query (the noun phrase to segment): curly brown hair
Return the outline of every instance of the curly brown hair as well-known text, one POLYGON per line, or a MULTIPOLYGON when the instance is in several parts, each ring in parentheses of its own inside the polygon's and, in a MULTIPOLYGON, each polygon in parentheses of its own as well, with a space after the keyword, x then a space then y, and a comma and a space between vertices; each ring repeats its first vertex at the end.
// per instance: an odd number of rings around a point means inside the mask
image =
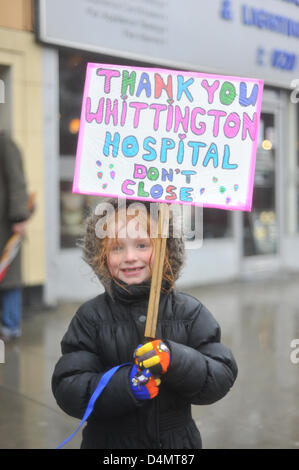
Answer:
MULTIPOLYGON (((117 284, 117 279, 112 276, 109 270, 108 263, 108 257, 113 245, 118 243, 118 237, 117 232, 113 238, 109 237, 106 230, 106 236, 100 238, 97 234, 97 225, 106 214, 98 215, 93 213, 85 220, 85 233, 80 245, 83 250, 83 258, 91 267, 104 286, 109 285, 109 280, 113 279, 117 284)), ((167 287, 161 290, 168 292, 173 286, 176 280, 170 260, 169 242, 167 243, 163 268, 162 277, 167 287)), ((151 230, 156 221, 151 216, 149 209, 149 205, 145 204, 147 216, 146 225, 147 233, 150 239, 153 248, 152 253, 153 254, 157 238, 152 236, 151 230)), ((116 207, 114 213, 117 221, 118 214, 118 210, 116 207)), ((126 215, 126 221, 128 221, 131 216, 132 215, 126 215)), ((105 229, 107 229, 108 222, 107 220, 105 229)))

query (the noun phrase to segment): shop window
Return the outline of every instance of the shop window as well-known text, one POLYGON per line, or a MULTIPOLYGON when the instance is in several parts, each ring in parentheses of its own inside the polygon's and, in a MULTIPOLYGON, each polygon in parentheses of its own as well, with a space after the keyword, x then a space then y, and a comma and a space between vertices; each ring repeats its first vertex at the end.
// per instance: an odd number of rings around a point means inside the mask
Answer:
POLYGON ((288 142, 289 146, 288 165, 287 194, 286 206, 287 218, 287 233, 292 236, 299 234, 299 103, 292 103, 290 106, 290 119, 288 129, 288 142))
MULTIPOLYGON (((62 48, 59 52, 59 88, 60 98, 59 102, 60 116, 60 150, 61 164, 60 179, 61 223, 61 235, 60 240, 61 248, 74 248, 78 239, 82 234, 82 223, 89 209, 98 202, 99 199, 77 194, 72 194, 72 183, 79 127, 86 68, 88 62, 108 63, 115 62, 115 58, 96 55, 91 53, 71 52, 62 48)), ((208 209, 203 209, 203 238, 219 238, 231 236, 231 211, 208 209)), ((117 64, 137 65, 146 67, 150 64, 142 63, 136 64, 136 62, 121 58, 117 58, 117 64)))
POLYGON ((78 54, 61 53, 59 55, 59 82, 60 104, 60 155, 65 156, 74 157, 76 153, 77 140, 79 128, 82 99, 84 85, 86 65, 87 61, 82 55, 78 54))
POLYGON ((99 198, 90 196, 72 193, 72 184, 79 127, 86 68, 87 62, 100 61, 95 56, 90 54, 60 50, 59 53, 59 90, 60 98, 59 102, 60 116, 60 187, 60 244, 61 248, 74 248, 83 234, 83 223, 85 218, 98 203, 99 198))
POLYGON ((60 181, 60 234, 61 246, 64 248, 75 248, 83 233, 84 220, 96 206, 99 202, 99 198, 92 196, 77 194, 72 194, 72 182, 68 181, 60 181))
POLYGON ((211 209, 207 208, 203 210, 203 239, 212 238, 219 238, 228 237, 232 236, 232 228, 231 230, 232 225, 231 221, 232 215, 230 211, 223 210, 217 209, 211 209))
POLYGON ((277 125, 275 121, 274 113, 262 112, 260 122, 260 132, 257 153, 253 198, 252 211, 243 213, 244 241, 244 256, 269 255, 274 255, 277 251, 277 226, 275 174, 276 158, 277 125))

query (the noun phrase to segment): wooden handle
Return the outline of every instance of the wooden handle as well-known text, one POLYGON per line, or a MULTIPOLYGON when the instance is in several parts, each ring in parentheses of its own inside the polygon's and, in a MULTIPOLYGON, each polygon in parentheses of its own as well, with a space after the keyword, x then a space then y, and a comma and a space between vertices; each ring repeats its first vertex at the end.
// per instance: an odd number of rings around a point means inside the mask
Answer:
POLYGON ((151 284, 151 286, 147 314, 147 318, 145 330, 145 338, 156 338, 156 328, 161 288, 163 270, 165 255, 169 222, 169 205, 165 203, 160 203, 157 238, 155 246, 155 254, 151 284))

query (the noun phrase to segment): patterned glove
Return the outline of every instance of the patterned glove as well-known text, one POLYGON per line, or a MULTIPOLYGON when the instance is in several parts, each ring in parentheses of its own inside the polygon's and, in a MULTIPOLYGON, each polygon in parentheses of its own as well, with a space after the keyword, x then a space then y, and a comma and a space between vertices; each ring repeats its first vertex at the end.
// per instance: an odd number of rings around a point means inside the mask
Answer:
POLYGON ((167 372, 171 359, 170 351, 166 344, 162 340, 158 339, 147 343, 143 345, 139 345, 135 351, 134 356, 134 362, 141 370, 145 369, 149 369, 153 375, 159 375, 164 374, 167 372))
POLYGON ((143 370, 142 371, 136 366, 138 365, 134 365, 131 369, 130 376, 130 386, 133 393, 135 397, 139 400, 144 400, 153 398, 158 394, 161 381, 159 378, 154 378, 151 373, 149 369, 143 370))

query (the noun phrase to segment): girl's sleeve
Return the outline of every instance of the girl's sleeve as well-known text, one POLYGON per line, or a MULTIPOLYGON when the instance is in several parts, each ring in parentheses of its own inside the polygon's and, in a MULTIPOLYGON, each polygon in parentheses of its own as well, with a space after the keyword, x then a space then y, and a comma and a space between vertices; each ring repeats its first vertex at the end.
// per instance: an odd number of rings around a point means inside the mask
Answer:
POLYGON ((193 404, 204 405, 213 403, 224 397, 228 392, 234 383, 238 372, 237 365, 231 351, 221 343, 221 334, 219 325, 211 314, 204 306, 200 304, 196 311, 189 334, 188 346, 172 341, 166 341, 170 348, 171 352, 171 363, 163 381, 166 386, 170 387, 183 397, 193 404))
MULTIPOLYGON (((103 375, 109 368, 105 368, 96 350, 97 338, 97 330, 95 324, 79 309, 77 313, 71 322, 69 327, 61 342, 62 355, 55 367, 52 379, 52 391, 59 407, 68 414, 81 420, 88 404, 88 403, 100 380, 103 375)), ((142 402, 136 400, 130 390, 129 381, 129 371, 132 365, 128 365, 120 368, 112 377, 110 381, 96 402, 94 408, 92 416, 96 415, 104 419, 119 416, 129 412, 138 406, 142 406, 142 402)))

